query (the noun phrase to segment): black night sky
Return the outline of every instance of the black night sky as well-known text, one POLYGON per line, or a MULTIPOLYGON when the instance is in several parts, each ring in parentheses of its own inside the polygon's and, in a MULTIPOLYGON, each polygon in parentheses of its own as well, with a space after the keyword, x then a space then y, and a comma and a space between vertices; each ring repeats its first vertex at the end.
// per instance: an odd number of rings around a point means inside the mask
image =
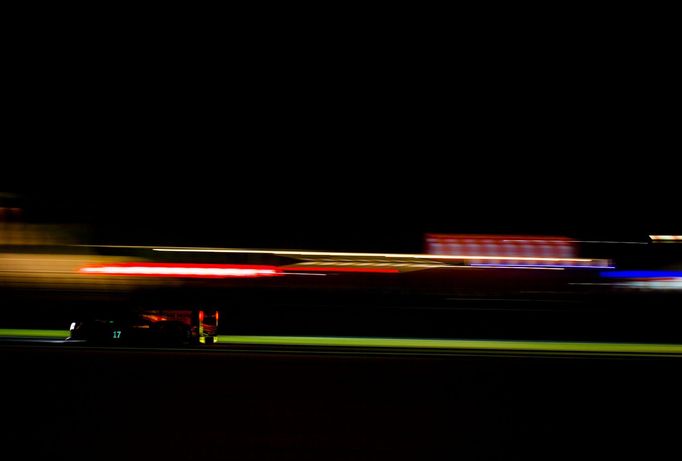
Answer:
MULTIPOLYGON (((493 93, 484 109, 472 99, 447 111, 432 101, 396 107, 390 97, 372 103, 376 110, 369 112, 352 103, 329 99, 325 108, 314 108, 311 96, 289 114, 253 109, 222 114, 212 111, 195 116, 206 104, 166 107, 149 100, 138 111, 121 104, 92 109, 98 117, 88 120, 87 113, 71 114, 58 123, 31 120, 44 130, 39 138, 28 138, 8 159, 6 171, 26 173, 30 181, 3 189, 23 193, 28 219, 42 221, 88 223, 91 243, 154 244, 239 247, 276 247, 371 251, 419 251, 424 232, 481 233, 523 233, 611 239, 645 239, 649 233, 681 234, 679 178, 670 156, 676 138, 663 114, 651 114, 657 105, 617 106, 615 97, 589 108, 581 103, 557 97, 551 107, 541 105, 539 96, 526 102, 497 100, 493 93), (65 153, 36 159, 31 153, 48 149, 65 153), (12 166, 16 161, 30 160, 21 168, 12 166)), ((353 99, 359 104, 367 93, 353 99)))
POLYGON ((22 192, 29 220, 88 223, 91 243, 159 244, 412 251, 420 249, 424 232, 481 233, 525 233, 613 239, 643 239, 650 233, 680 233, 678 173, 671 162, 679 148, 677 128, 669 117, 671 79, 665 64, 646 54, 646 67, 632 68, 633 48, 621 54, 610 51, 608 62, 588 45, 581 54, 535 48, 525 53, 504 53, 503 44, 492 43, 487 54, 472 49, 451 68, 444 65, 444 55, 413 53, 414 65, 408 66, 399 52, 377 62, 366 53, 348 59, 325 53, 292 55, 289 60, 263 58, 259 64, 243 55, 228 76, 214 69, 166 72, 135 59, 136 74, 115 70, 95 58, 78 80, 67 76, 78 66, 65 59, 54 64, 64 71, 46 81, 35 73, 17 74, 17 101, 5 131, 15 140, 4 159, 5 180, 19 179, 18 171, 30 180, 4 184, 3 190, 22 192))
POLYGON ((381 180, 375 182, 376 188, 363 189, 350 178, 346 183, 328 184, 309 175, 302 183, 294 182, 270 188, 241 180, 223 187, 193 189, 195 183, 185 188, 175 188, 171 182, 147 188, 121 188, 117 193, 102 187, 91 192, 57 190, 24 193, 27 220, 86 224, 86 238, 92 243, 133 244, 149 244, 267 248, 310 248, 344 251, 421 251, 425 232, 464 233, 502 233, 560 235, 589 239, 645 240, 649 233, 674 233, 680 231, 680 224, 670 199, 655 201, 637 191, 611 190, 598 184, 588 193, 576 189, 578 184, 554 191, 548 186, 513 188, 509 182, 494 185, 478 184, 473 181, 427 187, 412 183, 411 190, 400 184, 381 180), (261 192, 248 192, 252 188, 261 192))

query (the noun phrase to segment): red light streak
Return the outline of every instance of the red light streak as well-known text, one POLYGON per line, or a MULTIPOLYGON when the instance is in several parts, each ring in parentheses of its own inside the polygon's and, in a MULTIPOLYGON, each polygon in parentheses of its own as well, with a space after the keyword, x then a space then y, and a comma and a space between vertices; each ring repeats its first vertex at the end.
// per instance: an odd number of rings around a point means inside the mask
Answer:
POLYGON ((136 276, 159 277, 202 278, 246 278, 279 276, 283 274, 280 268, 273 266, 206 264, 151 263, 138 263, 121 263, 101 265, 90 265, 79 268, 79 273, 83 274, 94 275, 136 276))

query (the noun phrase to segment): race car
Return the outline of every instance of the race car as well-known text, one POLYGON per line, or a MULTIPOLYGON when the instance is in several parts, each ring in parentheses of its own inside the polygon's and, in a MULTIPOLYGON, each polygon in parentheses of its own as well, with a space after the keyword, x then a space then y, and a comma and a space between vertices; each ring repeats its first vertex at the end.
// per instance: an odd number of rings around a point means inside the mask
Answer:
POLYGON ((102 315, 72 322, 69 331, 68 341, 79 340, 94 344, 174 345, 203 344, 212 344, 216 342, 219 315, 218 311, 193 310, 148 310, 134 311, 126 310, 116 314, 102 315))

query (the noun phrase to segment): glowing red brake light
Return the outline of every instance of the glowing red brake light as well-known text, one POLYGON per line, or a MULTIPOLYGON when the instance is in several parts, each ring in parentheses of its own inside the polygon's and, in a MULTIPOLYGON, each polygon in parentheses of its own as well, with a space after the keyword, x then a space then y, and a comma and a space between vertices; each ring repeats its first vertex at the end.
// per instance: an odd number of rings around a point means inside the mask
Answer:
POLYGON ((79 268, 79 274, 135 276, 194 278, 246 278, 279 276, 283 274, 281 270, 274 266, 207 264, 150 263, 120 263, 101 265, 90 265, 79 268))

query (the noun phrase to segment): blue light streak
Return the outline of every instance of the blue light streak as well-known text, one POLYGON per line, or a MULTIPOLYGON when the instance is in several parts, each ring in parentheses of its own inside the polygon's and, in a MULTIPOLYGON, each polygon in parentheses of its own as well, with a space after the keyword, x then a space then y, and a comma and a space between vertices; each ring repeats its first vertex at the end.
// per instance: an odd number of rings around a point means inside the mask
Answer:
POLYGON ((636 278, 640 279, 645 278, 682 278, 682 271, 671 271, 649 270, 629 270, 625 271, 617 271, 601 272, 599 276, 606 278, 636 278))

